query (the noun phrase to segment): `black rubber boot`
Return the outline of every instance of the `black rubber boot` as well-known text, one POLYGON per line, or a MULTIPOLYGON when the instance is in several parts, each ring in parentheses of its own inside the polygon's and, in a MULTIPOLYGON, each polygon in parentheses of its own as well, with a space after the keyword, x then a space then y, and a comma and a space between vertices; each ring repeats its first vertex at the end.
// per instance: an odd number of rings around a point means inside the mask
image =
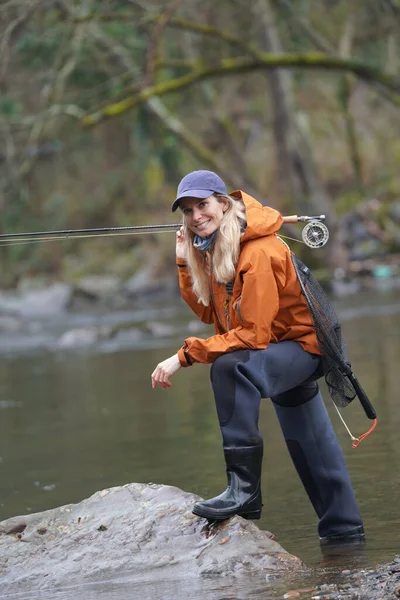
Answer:
POLYGON ((225 520, 237 514, 247 519, 256 520, 260 518, 262 506, 261 485, 261 475, 263 452, 263 444, 250 447, 224 448, 228 486, 226 490, 217 497, 195 504, 192 511, 195 515, 212 520, 225 520))
POLYGON ((294 405, 296 391, 292 390, 274 399, 274 407, 288 448, 295 467, 306 491, 319 518, 318 531, 322 544, 334 543, 339 544, 364 539, 362 521, 351 484, 343 454, 319 391, 315 397, 298 406, 294 405), (284 402, 286 406, 277 404, 284 402))

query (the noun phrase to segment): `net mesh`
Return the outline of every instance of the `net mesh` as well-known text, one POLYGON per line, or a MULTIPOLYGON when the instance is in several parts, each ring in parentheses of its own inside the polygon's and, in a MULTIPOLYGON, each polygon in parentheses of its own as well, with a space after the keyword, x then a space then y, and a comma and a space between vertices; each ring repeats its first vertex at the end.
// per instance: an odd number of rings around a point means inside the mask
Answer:
POLYGON ((356 397, 357 393, 351 380, 352 374, 351 366, 347 358, 345 345, 342 336, 339 319, 333 306, 319 283, 308 268, 299 258, 292 254, 292 261, 303 293, 307 302, 312 319, 321 353, 324 375, 331 398, 338 407, 345 407, 356 397))

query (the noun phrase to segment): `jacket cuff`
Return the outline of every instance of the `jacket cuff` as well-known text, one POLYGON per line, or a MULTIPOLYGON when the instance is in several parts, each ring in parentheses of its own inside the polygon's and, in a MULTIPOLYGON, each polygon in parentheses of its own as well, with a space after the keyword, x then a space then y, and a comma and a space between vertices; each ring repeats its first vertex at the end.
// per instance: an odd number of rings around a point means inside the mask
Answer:
POLYGON ((176 265, 181 268, 183 267, 187 267, 188 266, 186 260, 187 259, 180 258, 176 258, 176 265))
POLYGON ((178 352, 178 358, 182 367, 187 367, 192 365, 193 364, 190 359, 190 358, 184 348, 180 348, 178 352))

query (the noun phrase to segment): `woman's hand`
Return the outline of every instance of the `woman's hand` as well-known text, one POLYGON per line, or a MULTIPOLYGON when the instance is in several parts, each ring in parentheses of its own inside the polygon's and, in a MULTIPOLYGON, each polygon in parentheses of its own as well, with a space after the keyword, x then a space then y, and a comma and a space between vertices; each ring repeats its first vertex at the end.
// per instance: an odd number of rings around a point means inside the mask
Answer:
POLYGON ((186 254, 185 250, 183 226, 176 233, 176 257, 182 259, 186 259, 186 254))
POLYGON ((152 379, 152 388, 154 389, 158 385, 165 389, 171 387, 171 384, 168 378, 181 368, 181 366, 177 353, 169 358, 158 364, 151 377, 152 379))

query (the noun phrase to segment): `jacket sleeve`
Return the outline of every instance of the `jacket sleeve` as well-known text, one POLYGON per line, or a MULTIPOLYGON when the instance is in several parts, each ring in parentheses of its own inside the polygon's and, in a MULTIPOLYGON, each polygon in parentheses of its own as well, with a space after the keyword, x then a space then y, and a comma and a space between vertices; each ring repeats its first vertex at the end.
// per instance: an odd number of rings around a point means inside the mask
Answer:
POLYGON ((213 311, 211 305, 206 306, 198 302, 198 298, 194 293, 192 287, 192 282, 189 269, 184 259, 177 258, 176 262, 178 268, 179 284, 181 296, 196 315, 205 323, 209 324, 213 323, 213 311))
POLYGON ((200 338, 192 337, 186 339, 183 347, 178 353, 182 365, 187 366, 195 362, 204 363, 212 363, 222 354, 241 349, 265 349, 270 342, 272 323, 279 310, 279 296, 276 275, 281 282, 285 277, 284 268, 277 274, 273 270, 268 250, 258 247, 249 256, 241 271, 243 284, 240 305, 240 315, 241 325, 223 334, 214 335, 205 340, 200 338))

